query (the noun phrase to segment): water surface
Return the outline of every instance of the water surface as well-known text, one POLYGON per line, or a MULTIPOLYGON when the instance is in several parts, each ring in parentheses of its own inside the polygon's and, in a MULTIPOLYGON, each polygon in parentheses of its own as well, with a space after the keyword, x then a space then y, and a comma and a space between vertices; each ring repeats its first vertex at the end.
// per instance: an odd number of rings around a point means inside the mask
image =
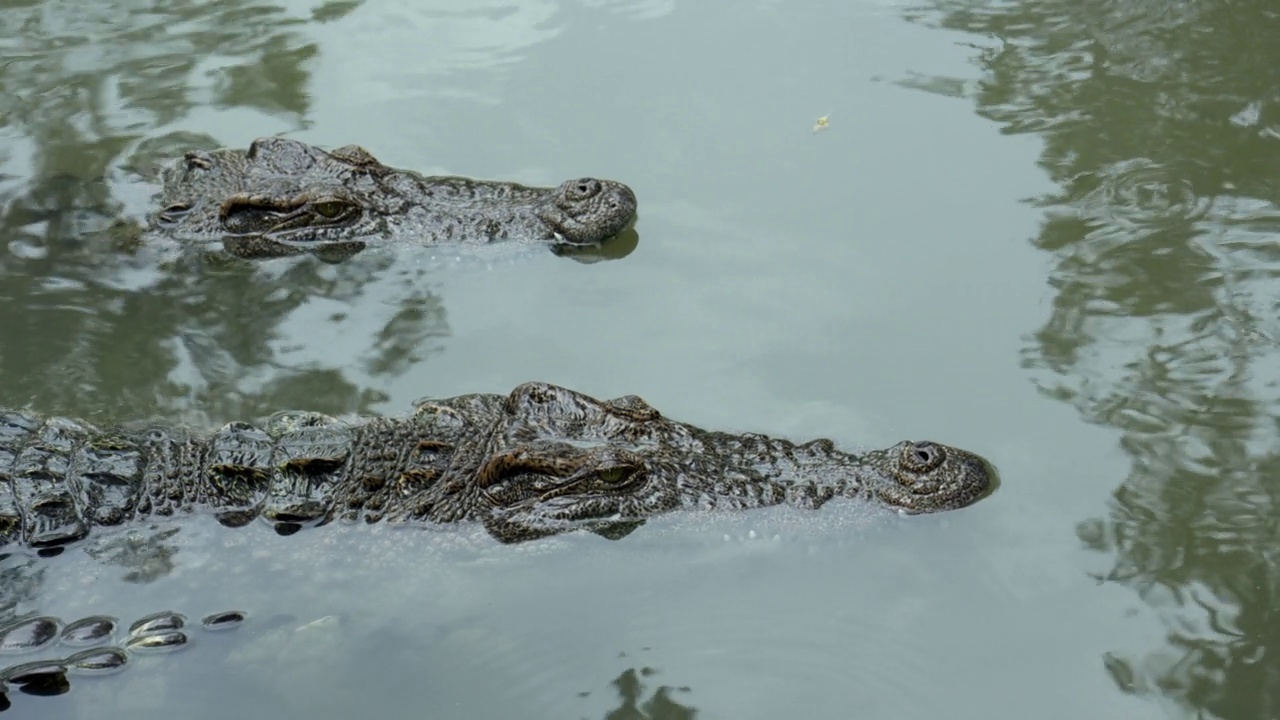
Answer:
POLYGON ((140 658, 120 676, 84 679, 55 699, 14 695, 7 717, 474 717, 599 718, 1270 717, 1277 701, 1273 485, 1277 373, 1274 277, 1277 13, 1266 3, 1015 2, 1011 3, 757 2, 726 11, 676 0, 489 3, 73 3, 49 1, 0 3, 5 55, 0 121, 0 376, 5 404, 102 420, 154 417, 209 426, 293 407, 328 412, 404 413, 416 397, 504 391, 528 379, 552 381, 603 397, 639 393, 668 416, 720 429, 833 439, 848 449, 927 437, 981 452, 1001 469, 1001 491, 965 512, 908 519, 855 507, 661 519, 616 542, 589 535, 498 548, 477 529, 326 528, 282 538, 259 526, 229 532, 204 519, 112 537, 100 552, 0 564, 5 611, 79 615, 248 609, 250 622, 170 655, 140 658), (548 185, 587 173, 627 181, 640 197, 639 242, 621 258, 586 264, 535 249, 392 249, 331 265, 304 258, 251 265, 118 252, 114 224, 147 211, 156 164, 190 147, 238 146, 275 133, 330 147, 356 142, 395 166, 548 185))

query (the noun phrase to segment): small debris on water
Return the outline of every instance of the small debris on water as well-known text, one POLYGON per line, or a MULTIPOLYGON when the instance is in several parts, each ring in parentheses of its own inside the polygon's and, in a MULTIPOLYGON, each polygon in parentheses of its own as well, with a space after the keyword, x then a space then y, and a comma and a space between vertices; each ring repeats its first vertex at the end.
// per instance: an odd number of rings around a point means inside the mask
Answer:
POLYGON ((812 130, 813 134, 829 129, 829 115, 824 115, 818 118, 812 130))

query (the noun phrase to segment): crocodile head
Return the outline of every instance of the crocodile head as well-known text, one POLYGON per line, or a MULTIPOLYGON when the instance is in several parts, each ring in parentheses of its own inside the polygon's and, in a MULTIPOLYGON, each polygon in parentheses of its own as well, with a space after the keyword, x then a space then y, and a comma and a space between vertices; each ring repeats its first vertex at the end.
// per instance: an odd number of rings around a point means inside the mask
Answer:
MULTIPOLYGON (((790 488, 772 478, 743 478, 741 468, 725 467, 723 477, 696 477, 673 465, 669 458, 647 458, 645 453, 609 446, 585 448, 566 443, 542 442, 492 456, 480 469, 476 484, 486 507, 481 514, 490 533, 503 542, 517 542, 583 528, 611 537, 619 537, 654 516, 682 507, 745 509, 791 502, 813 508, 838 495, 874 498, 885 506, 912 514, 946 511, 966 507, 989 493, 994 473, 983 459, 969 452, 931 442, 903 442, 890 448, 848 457, 846 467, 836 469, 857 476, 864 485, 832 485, 824 497, 819 486, 801 484, 790 488)), ((832 468, 815 464, 806 470, 813 473, 831 472, 832 468)))
POLYGON ((971 452, 932 442, 902 442, 886 449, 842 453, 828 439, 799 444, 762 435, 711 432, 666 418, 636 395, 605 401, 548 383, 527 383, 516 388, 503 402, 504 417, 490 441, 491 451, 476 476, 491 533, 508 542, 584 526, 599 531, 637 522, 672 509, 742 509, 787 503, 813 509, 836 497, 861 498, 911 514, 945 511, 969 506, 991 491, 996 474, 984 459, 971 452))
POLYGON ((632 190, 624 184, 608 180, 584 177, 576 180, 566 181, 550 192, 535 212, 559 241, 576 245, 595 244, 621 233, 636 216, 637 200, 632 190))
POLYGON ((508 199, 505 204, 479 203, 469 206, 455 200, 423 200, 422 212, 393 200, 398 196, 375 197, 354 192, 340 186, 310 188, 294 194, 235 193, 224 200, 219 210, 219 224, 228 236, 261 235, 282 243, 311 243, 394 233, 404 227, 404 235, 413 236, 412 226, 427 230, 460 227, 454 234, 462 240, 469 225, 474 237, 489 241, 501 239, 536 240, 573 245, 594 245, 621 233, 635 217, 637 204, 633 191, 621 183, 593 178, 570 180, 553 189, 523 188, 530 197, 508 199))
POLYGON ((637 205, 634 193, 623 183, 584 177, 550 188, 448 176, 429 176, 385 166, 360 146, 348 146, 328 152, 300 142, 281 138, 264 138, 254 141, 247 151, 191 152, 165 172, 161 201, 163 209, 152 217, 155 230, 180 239, 204 240, 253 237, 267 239, 285 255, 289 247, 305 250, 319 244, 366 239, 403 239, 427 244, 491 242, 505 240, 574 245, 597 244, 622 232, 635 218, 637 205))
POLYGON ((862 455, 862 462, 868 470, 867 492, 888 506, 910 513, 926 513, 958 509, 972 504, 995 488, 995 473, 986 461, 976 454, 930 441, 905 441, 887 449, 867 452, 862 455))

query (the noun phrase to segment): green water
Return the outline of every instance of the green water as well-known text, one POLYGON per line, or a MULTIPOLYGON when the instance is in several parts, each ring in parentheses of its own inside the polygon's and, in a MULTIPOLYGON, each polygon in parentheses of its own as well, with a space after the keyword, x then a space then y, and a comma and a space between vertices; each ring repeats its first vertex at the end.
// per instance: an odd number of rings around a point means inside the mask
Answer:
POLYGON ((281 539, 260 526, 230 532, 198 518, 171 534, 148 530, 95 556, 79 550, 44 564, 0 563, 0 591, 9 612, 119 616, 248 608, 251 622, 170 655, 141 658, 119 676, 75 680, 71 693, 48 699, 13 694, 7 717, 754 718, 1046 718, 1271 717, 1280 712, 1276 487, 1280 234, 1280 12, 1267 2, 758 2, 731 5, 654 0, 561 2, 91 3, 30 0, 0 4, 0 403, 103 420, 151 417, 208 425, 290 409, 400 413, 417 397, 505 391, 529 379, 556 382, 605 398, 636 392, 668 416, 718 429, 833 439, 850 449, 926 437, 981 452, 1001 470, 1000 492, 965 512, 914 518, 876 516, 856 507, 662 519, 617 542, 581 535, 497 548, 472 527, 446 531, 327 527, 281 539), (336 266, 305 258, 246 265, 118 252, 112 225, 148 211, 155 165, 190 147, 240 146, 275 133, 330 147, 356 142, 394 166, 547 185, 586 174, 626 181, 640 198, 636 248, 609 262, 579 263, 536 248, 470 254, 447 248, 373 250, 336 266))

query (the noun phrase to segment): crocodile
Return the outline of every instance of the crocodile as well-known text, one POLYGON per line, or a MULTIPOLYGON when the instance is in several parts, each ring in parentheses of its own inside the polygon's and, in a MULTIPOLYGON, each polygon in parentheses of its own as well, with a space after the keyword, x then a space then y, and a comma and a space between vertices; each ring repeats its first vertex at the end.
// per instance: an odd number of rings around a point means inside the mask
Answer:
POLYGON ((859 499, 914 515, 969 506, 990 491, 996 478, 991 465, 979 455, 935 442, 902 442, 884 449, 845 453, 825 438, 799 444, 761 434, 711 431, 667 418, 636 394, 604 401, 551 383, 529 382, 504 395, 484 393, 415 402, 413 412, 401 417, 359 416, 339 418, 303 411, 281 411, 256 424, 233 422, 211 431, 158 423, 127 423, 100 428, 81 420, 41 417, 15 410, 0 411, 0 552, 16 548, 54 556, 102 526, 119 526, 135 518, 176 516, 202 510, 231 528, 262 519, 283 535, 335 521, 447 523, 478 522, 498 541, 509 544, 581 529, 617 539, 655 516, 677 510, 737 510, 785 504, 815 509, 838 497, 859 499))
POLYGON ((361 146, 349 145, 328 151, 290 138, 270 137, 255 139, 247 149, 192 150, 161 172, 160 209, 148 218, 149 234, 185 242, 221 242, 233 254, 245 257, 270 257, 336 249, 357 252, 371 242, 404 240, 424 244, 484 244, 503 241, 546 244, 555 248, 596 245, 623 232, 635 220, 637 203, 633 190, 619 182, 588 177, 569 180, 553 188, 451 176, 429 176, 384 165, 361 146))

